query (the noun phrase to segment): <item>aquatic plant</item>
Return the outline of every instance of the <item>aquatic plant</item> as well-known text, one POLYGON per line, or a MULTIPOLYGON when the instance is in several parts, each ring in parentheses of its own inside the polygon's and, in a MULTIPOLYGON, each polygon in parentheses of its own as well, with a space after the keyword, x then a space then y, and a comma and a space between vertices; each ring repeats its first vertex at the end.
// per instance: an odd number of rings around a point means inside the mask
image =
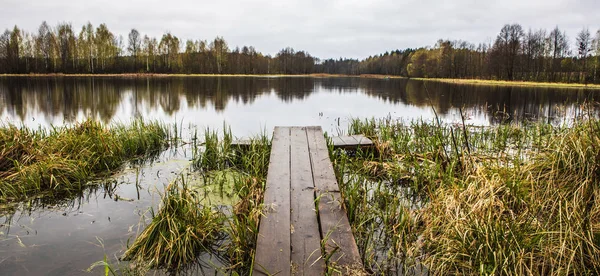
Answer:
POLYGON ((137 237, 132 245, 128 247, 123 259, 139 264, 144 264, 151 268, 166 268, 170 270, 177 271, 195 262, 200 253, 210 251, 222 237, 221 229, 223 221, 223 217, 221 213, 210 206, 202 205, 200 196, 186 185, 183 174, 179 181, 172 182, 165 190, 159 210, 151 213, 152 220, 137 237))
POLYGON ((18 128, 13 125, 8 125, 0 128, 0 202, 17 201, 38 194, 45 196, 60 197, 78 194, 88 185, 95 185, 90 180, 108 174, 128 160, 157 153, 167 146, 168 132, 162 124, 154 122, 135 121, 128 125, 115 125, 108 127, 96 121, 89 120, 71 126, 57 127, 49 129, 32 130, 25 128, 18 128))
POLYGON ((220 248, 220 253, 224 258, 224 263, 228 264, 223 269, 227 271, 233 271, 242 275, 248 275, 252 269, 252 263, 258 231, 258 226, 262 209, 262 200, 269 163, 270 151, 270 139, 266 133, 262 133, 247 140, 248 143, 232 145, 233 139, 229 128, 224 126, 223 134, 219 135, 217 131, 208 129, 205 131, 203 147, 193 162, 195 170, 206 174, 205 185, 211 185, 212 181, 210 177, 211 172, 229 170, 233 176, 231 188, 231 192, 237 199, 233 206, 229 206, 231 210, 223 229, 227 236, 226 241, 220 248))
POLYGON ((376 154, 366 154, 360 151, 352 155, 339 150, 331 153, 351 224, 366 267, 376 274, 417 274, 425 272, 436 274, 498 274, 502 275, 523 274, 598 274, 600 265, 600 207, 596 199, 600 192, 599 178, 600 170, 600 121, 593 119, 578 121, 570 126, 553 126, 545 124, 506 125, 490 127, 439 124, 435 122, 414 122, 407 124, 387 118, 379 120, 353 120, 349 129, 351 134, 366 133, 374 140, 380 152, 376 154))

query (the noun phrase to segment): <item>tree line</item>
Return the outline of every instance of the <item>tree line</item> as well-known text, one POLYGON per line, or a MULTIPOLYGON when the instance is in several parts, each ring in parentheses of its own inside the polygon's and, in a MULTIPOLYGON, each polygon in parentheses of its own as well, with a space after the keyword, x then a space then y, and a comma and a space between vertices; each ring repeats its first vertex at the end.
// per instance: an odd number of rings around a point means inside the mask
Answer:
POLYGON ((550 31, 542 29, 525 31, 520 24, 507 24, 501 29, 494 42, 476 44, 460 40, 438 40, 434 46, 415 49, 396 50, 362 59, 331 59, 321 60, 304 51, 296 51, 291 48, 284 48, 274 56, 261 54, 252 46, 236 47, 232 49, 222 37, 217 37, 212 40, 183 40, 168 32, 157 38, 142 34, 133 28, 125 38, 110 31, 105 23, 95 27, 89 22, 76 31, 70 23, 59 23, 53 28, 44 21, 35 32, 28 32, 16 26, 0 35, 0 74, 57 73, 101 74, 112 73, 171 73, 194 74, 301 74, 320 73, 356 75, 361 74, 380 74, 410 77, 445 78, 473 78, 507 80, 600 83, 600 30, 593 34, 587 29, 583 29, 576 35, 573 48, 566 33, 557 27, 550 31))
POLYGON ((417 49, 397 50, 359 60, 353 59, 325 60, 320 65, 320 69, 326 73, 359 74, 375 74, 398 75, 408 77, 443 78, 469 78, 503 80, 596 83, 600 83, 600 29, 593 36, 586 27, 580 31, 575 38, 575 47, 572 48, 567 34, 557 27, 549 32, 543 29, 525 31, 520 24, 508 24, 503 26, 493 43, 483 43, 475 44, 460 40, 438 40, 434 47, 425 47, 417 49))
POLYGON ((199 40, 183 40, 168 32, 159 39, 141 34, 137 29, 132 29, 126 38, 117 35, 109 30, 105 23, 95 27, 89 22, 77 32, 70 23, 60 23, 52 28, 44 20, 36 32, 30 33, 15 26, 12 30, 6 30, 0 37, 0 73, 20 74, 37 73, 69 73, 92 74, 121 73, 242 74, 307 74, 315 72, 316 59, 308 53, 287 48, 283 49, 274 57, 257 52, 253 46, 236 47, 232 50, 222 37, 216 37, 213 41, 199 40))

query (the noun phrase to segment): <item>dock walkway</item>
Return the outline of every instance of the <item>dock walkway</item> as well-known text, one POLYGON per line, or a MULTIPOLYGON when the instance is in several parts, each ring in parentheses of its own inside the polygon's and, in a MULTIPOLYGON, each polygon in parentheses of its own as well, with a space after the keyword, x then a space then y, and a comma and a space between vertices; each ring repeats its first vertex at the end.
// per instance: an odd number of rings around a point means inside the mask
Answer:
POLYGON ((326 142, 321 127, 275 127, 264 198, 264 215, 261 219, 254 263, 254 275, 324 275, 326 267, 325 260, 345 268, 362 268, 360 257, 348 220, 330 159, 326 142), (324 253, 321 246, 323 240, 324 253))

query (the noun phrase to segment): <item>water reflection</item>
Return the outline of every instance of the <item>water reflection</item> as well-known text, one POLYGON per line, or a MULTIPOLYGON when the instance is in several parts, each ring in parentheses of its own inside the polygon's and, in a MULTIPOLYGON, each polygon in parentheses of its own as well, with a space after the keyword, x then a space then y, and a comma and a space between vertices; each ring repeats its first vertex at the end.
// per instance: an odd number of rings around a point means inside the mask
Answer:
MULTIPOLYGON (((0 275, 82 275, 91 264, 103 259, 105 255, 115 265, 137 233, 143 229, 143 222, 150 218, 149 208, 158 206, 160 199, 160 191, 173 180, 176 175, 189 166, 191 150, 187 149, 175 148, 164 152, 154 160, 139 164, 134 164, 106 180, 99 186, 93 186, 78 195, 53 201, 49 200, 41 201, 36 199, 15 205, 10 209, 2 208, 3 212, 0 218, 0 275)), ((203 260, 217 262, 207 255, 203 260)), ((103 268, 98 268, 93 275, 98 274, 103 268)), ((201 269, 210 270, 210 265, 201 269)), ((162 271, 157 271, 157 275, 163 275, 162 271)))
POLYGON ((275 124, 288 125, 292 124, 321 125, 328 131, 334 126, 333 118, 395 116, 409 120, 421 118, 428 119, 435 117, 432 107, 442 119, 450 121, 460 120, 460 107, 470 123, 485 125, 536 119, 541 119, 556 123, 577 115, 578 105, 594 99, 594 91, 578 89, 471 86, 398 79, 331 78, 212 77, 116 78, 103 77, 88 78, 0 78, 0 118, 6 121, 25 124, 30 127, 67 124, 87 118, 94 118, 104 122, 119 121, 129 121, 133 116, 172 122, 180 120, 202 126, 220 126, 224 120, 232 125, 232 130, 252 133, 275 124), (325 121, 317 115, 325 112, 325 121), (236 130, 236 124, 242 127, 236 130))
MULTIPOLYGON (((337 118, 392 116, 408 120, 421 118, 430 119, 435 116, 433 110, 448 122, 461 122, 461 109, 468 123, 485 125, 539 119, 558 124, 585 111, 579 105, 596 97, 593 91, 566 89, 466 86, 408 80, 391 80, 352 78, 236 78, 180 78, 0 78, 0 115, 2 120, 31 127, 67 124, 87 118, 95 118, 106 123, 113 121, 127 122, 133 117, 162 120, 169 123, 185 121, 194 125, 220 127, 225 120, 238 135, 254 134, 265 129, 270 131, 274 125, 320 125, 330 131, 339 127, 337 118)), ((110 182, 59 202, 41 199, 14 206, 3 206, 4 214, 0 230, 0 270, 2 275, 80 275, 92 263, 102 259, 106 253, 112 260, 121 255, 129 239, 136 235, 138 222, 144 219, 149 206, 157 206, 159 198, 155 190, 169 183, 180 170, 189 165, 190 156, 187 152, 167 151, 157 158, 158 164, 142 164, 119 174, 110 182)))

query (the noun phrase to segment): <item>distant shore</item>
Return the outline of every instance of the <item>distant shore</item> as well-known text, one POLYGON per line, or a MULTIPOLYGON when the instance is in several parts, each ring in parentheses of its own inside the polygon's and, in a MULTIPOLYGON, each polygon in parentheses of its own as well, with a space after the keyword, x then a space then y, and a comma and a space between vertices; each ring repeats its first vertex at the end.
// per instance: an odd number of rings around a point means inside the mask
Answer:
POLYGON ((496 80, 474 79, 452 79, 430 78, 411 78, 415 80, 432 81, 455 84, 473 85, 494 86, 509 86, 528 87, 551 88, 567 88, 590 89, 600 89, 600 84, 591 84, 567 83, 536 82, 524 81, 502 81, 496 80))
POLYGON ((600 84, 559 83, 543 82, 517 81, 507 81, 476 79, 454 79, 432 78, 409 78, 400 76, 388 75, 367 74, 355 75, 316 73, 310 74, 218 74, 172 74, 150 73, 133 73, 111 74, 72 74, 52 73, 50 74, 0 74, 0 77, 109 77, 132 78, 146 78, 150 77, 155 78, 180 77, 304 77, 327 78, 343 77, 360 78, 385 79, 408 79, 466 85, 501 86, 535 87, 544 88, 566 88, 589 89, 600 89, 600 84))
POLYGON ((0 77, 105 77, 128 78, 157 78, 180 77, 302 77, 325 78, 347 77, 348 78, 362 78, 385 79, 409 79, 401 76, 366 74, 358 75, 336 74, 317 73, 307 74, 173 74, 151 73, 131 73, 109 74, 74 74, 52 73, 47 74, 0 74, 0 77))

